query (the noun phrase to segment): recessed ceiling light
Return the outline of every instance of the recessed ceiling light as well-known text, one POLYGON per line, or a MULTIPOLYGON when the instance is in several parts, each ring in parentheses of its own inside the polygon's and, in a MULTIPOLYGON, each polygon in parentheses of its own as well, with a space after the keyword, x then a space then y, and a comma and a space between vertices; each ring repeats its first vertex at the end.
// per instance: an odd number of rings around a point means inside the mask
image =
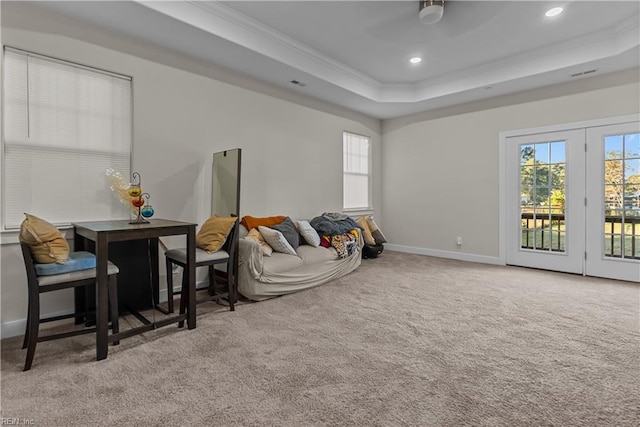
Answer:
POLYGON ((413 64, 417 64, 421 62, 422 60, 422 58, 418 57, 413 57, 408 61, 413 64))
POLYGON ((549 9, 545 14, 545 16, 549 17, 553 17, 558 15, 562 13, 563 12, 563 8, 561 7, 554 7, 556 8, 549 9))

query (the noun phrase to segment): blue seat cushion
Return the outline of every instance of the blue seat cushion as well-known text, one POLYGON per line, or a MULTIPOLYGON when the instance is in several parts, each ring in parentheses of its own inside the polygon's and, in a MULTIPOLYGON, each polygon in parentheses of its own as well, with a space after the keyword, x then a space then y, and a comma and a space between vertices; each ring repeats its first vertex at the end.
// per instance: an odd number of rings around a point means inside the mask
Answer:
POLYGON ((45 264, 36 263, 35 266, 36 274, 39 276, 43 276, 54 275, 76 271, 94 268, 96 267, 96 258, 94 254, 84 251, 78 251, 76 252, 71 252, 67 260, 64 264, 59 264, 55 263, 45 264))

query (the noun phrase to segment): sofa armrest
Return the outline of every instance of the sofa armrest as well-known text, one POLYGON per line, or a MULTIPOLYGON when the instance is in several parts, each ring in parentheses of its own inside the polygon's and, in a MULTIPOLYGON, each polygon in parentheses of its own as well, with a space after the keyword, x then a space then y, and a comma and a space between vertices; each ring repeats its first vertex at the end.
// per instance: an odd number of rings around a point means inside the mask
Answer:
POLYGON ((365 243, 364 240, 363 235, 361 229, 358 233, 358 248, 359 248, 361 252, 363 248, 365 243))
POLYGON ((246 270, 246 271, 252 278, 257 279, 261 277, 263 269, 263 252, 259 243, 252 239, 241 238, 239 241, 239 265, 246 270))

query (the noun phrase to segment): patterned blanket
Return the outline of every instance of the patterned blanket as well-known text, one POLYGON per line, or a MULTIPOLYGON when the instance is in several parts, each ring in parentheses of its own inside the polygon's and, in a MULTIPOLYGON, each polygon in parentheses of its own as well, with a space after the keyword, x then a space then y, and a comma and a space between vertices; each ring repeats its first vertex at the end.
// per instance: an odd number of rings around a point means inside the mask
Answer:
POLYGON ((331 246, 335 248, 340 259, 346 258, 358 251, 358 229, 353 229, 348 232, 331 236, 323 235, 321 239, 321 245, 327 248, 331 246))

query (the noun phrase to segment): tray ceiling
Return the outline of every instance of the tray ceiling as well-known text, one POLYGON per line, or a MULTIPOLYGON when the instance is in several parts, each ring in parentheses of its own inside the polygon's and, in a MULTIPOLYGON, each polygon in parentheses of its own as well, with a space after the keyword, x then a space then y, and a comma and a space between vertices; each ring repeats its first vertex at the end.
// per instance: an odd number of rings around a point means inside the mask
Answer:
POLYGON ((635 1, 464 1, 448 0, 442 20, 432 25, 423 25, 418 18, 418 1, 149 1, 105 1, 41 2, 41 6, 228 68, 237 72, 372 116, 383 119, 530 89, 640 66, 640 3, 635 1), (563 6, 564 12, 556 18, 546 18, 544 12, 554 6, 563 6), (414 55, 423 58, 419 64, 408 63, 414 55))

